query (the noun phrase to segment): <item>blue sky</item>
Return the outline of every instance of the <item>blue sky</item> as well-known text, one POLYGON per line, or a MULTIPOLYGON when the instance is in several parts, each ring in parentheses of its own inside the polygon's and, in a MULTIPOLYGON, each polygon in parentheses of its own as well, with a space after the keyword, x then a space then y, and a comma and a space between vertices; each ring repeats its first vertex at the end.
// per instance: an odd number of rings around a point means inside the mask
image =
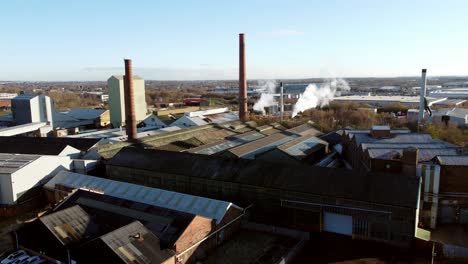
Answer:
POLYGON ((419 75, 421 68, 428 68, 428 75, 468 75, 468 1, 460 0, 433 1, 336 0, 256 0, 245 1, 177 0, 170 1, 104 0, 57 1, 47 0, 0 1, 0 59, 0 80, 106 80, 109 75, 123 73, 123 58, 132 58, 136 73, 147 79, 171 80, 208 79, 236 79, 238 72, 238 33, 244 32, 246 36, 247 70, 249 79, 326 77, 330 76, 345 77, 414 76, 419 75))

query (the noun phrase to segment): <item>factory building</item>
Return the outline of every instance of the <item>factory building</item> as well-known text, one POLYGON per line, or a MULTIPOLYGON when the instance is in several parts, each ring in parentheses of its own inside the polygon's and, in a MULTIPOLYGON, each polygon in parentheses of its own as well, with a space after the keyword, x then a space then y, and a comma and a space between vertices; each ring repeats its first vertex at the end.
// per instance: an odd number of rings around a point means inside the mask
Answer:
POLYGON ((230 149, 223 154, 223 156, 234 158, 253 159, 257 158, 257 156, 263 153, 273 149, 276 147, 286 143, 294 139, 299 137, 298 135, 285 132, 276 133, 242 145, 234 148, 230 149))
POLYGON ((457 216, 468 207, 466 187, 466 172, 468 168, 467 160, 468 156, 464 156, 462 148, 440 140, 434 139, 429 135, 413 133, 402 130, 392 130, 387 126, 381 126, 366 130, 345 130, 343 144, 343 156, 355 170, 374 171, 398 173, 420 177, 422 181, 420 222, 425 228, 436 229, 440 224, 451 223, 460 223, 457 216))
POLYGON ((449 98, 464 99, 468 99, 468 88, 464 87, 466 88, 456 88, 444 89, 440 89, 434 90, 429 92, 429 96, 436 98, 449 98))
POLYGON ((12 116, 16 124, 27 124, 31 123, 44 122, 53 127, 53 111, 54 111, 52 99, 48 96, 40 95, 33 95, 21 94, 12 99, 12 116))
POLYGON ((468 109, 462 108, 454 108, 450 109, 437 109, 432 111, 432 115, 428 119, 429 122, 442 122, 448 124, 454 124, 460 128, 464 128, 468 127, 468 109))
POLYGON ((70 251, 72 258, 83 263, 98 262, 109 262, 96 256, 106 244, 110 246, 109 238, 114 237, 116 243, 123 243, 117 250, 116 263, 133 263, 130 259, 146 258, 151 259, 155 252, 163 256, 164 263, 181 263, 194 262, 196 257, 226 240, 239 229, 239 222, 225 225, 241 216, 243 209, 229 202, 211 199, 133 184, 62 171, 45 185, 46 194, 50 202, 60 202, 53 211, 21 229, 18 232, 22 245, 37 252, 41 251, 53 258, 63 261, 67 257, 66 250, 70 251), (128 234, 125 230, 136 225, 153 238, 153 242, 158 245, 152 252, 140 252, 146 254, 140 254, 130 246, 119 250, 121 246, 129 245, 128 234), (47 241, 58 241, 61 243, 43 243, 47 241), (31 238, 39 236, 44 239, 39 240, 31 238), (83 228, 83 222, 88 223, 87 228, 83 228), (97 258, 102 261, 90 261, 97 258))
POLYGON ((64 156, 29 155, 23 154, 8 154, 0 153, 0 204, 7 205, 13 205, 21 200, 21 197, 26 194, 31 188, 39 186, 43 184, 60 170, 67 170, 71 169, 72 163, 70 157, 64 156))
POLYGON ((197 154, 133 148, 125 148, 107 162, 106 169, 108 178, 207 197, 231 201, 241 205, 253 204, 251 215, 252 221, 288 227, 311 232, 323 231, 349 235, 355 238, 380 241, 408 247, 415 235, 418 215, 420 179, 414 176, 384 173, 359 173, 355 171, 312 166, 288 165, 255 160, 233 159, 217 156, 195 155, 197 154))
MULTIPOLYGON (((355 103, 368 104, 378 106, 383 106, 391 104, 395 104, 399 103, 405 105, 409 107, 418 107, 420 102, 420 97, 416 96, 360 96, 355 95, 351 96, 343 96, 335 97, 333 101, 342 102, 348 102, 355 103)), ((442 98, 426 97, 429 106, 435 103, 441 102, 446 100, 446 98, 442 98)))
MULTIPOLYGON (((124 76, 112 75, 107 81, 109 92, 109 99, 110 121, 113 127, 117 128, 121 126, 125 126, 125 106, 124 83, 124 76)), ((138 124, 146 118, 147 114, 147 108, 145 96, 145 86, 144 81, 141 77, 137 76, 133 76, 133 82, 134 100, 136 120, 138 124)))
POLYGON ((252 131, 244 133, 227 137, 224 139, 213 143, 207 144, 187 150, 187 152, 192 153, 198 154, 209 155, 221 154, 225 151, 230 149, 256 140, 266 136, 256 131, 252 131))
POLYGON ((268 161, 273 162, 295 164, 315 164, 329 153, 329 148, 328 143, 314 136, 309 135, 307 136, 302 136, 298 138, 292 140, 284 144, 278 146, 271 150, 264 153, 258 155, 256 159, 268 161))
POLYGON ((200 111, 187 112, 181 117, 169 125, 172 126, 176 126, 182 128, 190 127, 195 126, 201 126, 206 125, 212 123, 216 124, 220 124, 239 120, 237 113, 229 111, 229 108, 214 108, 216 109, 198 110, 200 111))

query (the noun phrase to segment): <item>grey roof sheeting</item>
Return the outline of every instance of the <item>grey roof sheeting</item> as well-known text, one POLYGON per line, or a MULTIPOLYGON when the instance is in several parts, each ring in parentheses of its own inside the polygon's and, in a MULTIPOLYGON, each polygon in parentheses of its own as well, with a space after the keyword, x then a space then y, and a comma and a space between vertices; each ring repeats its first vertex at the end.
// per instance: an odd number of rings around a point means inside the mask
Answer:
POLYGON ((229 152, 238 157, 249 159, 254 159, 256 155, 260 154, 265 152, 299 137, 298 135, 289 133, 281 132, 282 133, 277 133, 254 141, 231 149, 230 148, 229 152))
POLYGON ((88 235, 88 233, 92 232, 93 228, 89 228, 92 226, 91 217, 79 206, 77 205, 72 207, 49 214, 39 218, 39 219, 50 231, 63 245, 67 245, 67 244, 80 241, 88 235))
POLYGON ((12 154, 8 154, 0 153, 0 173, 3 173, 10 174, 15 172, 39 158, 41 156, 33 155, 12 154))
POLYGON ((303 159, 312 152, 319 147, 324 147, 328 145, 328 143, 312 135, 307 135, 294 139, 289 142, 277 147, 280 150, 284 152, 289 155, 298 159, 303 159))
POLYGON ((139 263, 162 263, 175 255, 175 252, 167 249, 163 250, 161 248, 159 239, 142 224, 138 221, 135 221, 129 224, 100 237, 100 239, 126 263, 130 264, 139 263))
MULTIPOLYGON (((427 161, 431 160, 437 156, 441 155, 445 155, 454 156, 459 155, 457 149, 453 148, 446 149, 434 148, 418 148, 419 152, 418 159, 420 161, 427 161)), ((401 156, 403 152, 403 148, 369 148, 367 149, 370 158, 379 159, 392 159, 393 154, 399 153, 401 156)))
POLYGON ((468 166, 468 156, 443 156, 441 155, 437 157, 438 163, 442 165, 457 166, 468 166))
POLYGON ((266 162, 258 160, 234 159, 217 156, 209 156, 186 153, 134 148, 128 147, 122 150, 106 163, 111 166, 125 167, 178 175, 185 175, 197 178, 211 179, 221 181, 238 183, 253 186, 277 189, 281 195, 280 190, 333 197, 337 197, 368 202, 416 208, 418 199, 419 180, 405 175, 400 175, 381 173, 359 174, 358 172, 341 169, 300 165, 288 165, 266 162))
POLYGON ((204 145, 194 148, 187 150, 187 152, 200 154, 209 155, 215 154, 238 146, 261 138, 266 137, 264 135, 255 131, 245 133, 228 137, 224 140, 223 140, 209 144, 204 145))

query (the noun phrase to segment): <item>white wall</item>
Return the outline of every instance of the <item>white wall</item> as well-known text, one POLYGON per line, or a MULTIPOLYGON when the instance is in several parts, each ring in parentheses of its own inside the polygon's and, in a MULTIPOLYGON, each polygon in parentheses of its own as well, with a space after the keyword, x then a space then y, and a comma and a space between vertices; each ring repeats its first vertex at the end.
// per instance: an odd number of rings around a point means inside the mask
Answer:
POLYGON ((37 185, 44 183, 51 177, 52 177, 61 170, 72 170, 72 161, 69 157, 53 156, 42 156, 28 164, 11 175, 12 187, 13 194, 12 199, 14 201, 18 200, 17 194, 28 190, 37 185))

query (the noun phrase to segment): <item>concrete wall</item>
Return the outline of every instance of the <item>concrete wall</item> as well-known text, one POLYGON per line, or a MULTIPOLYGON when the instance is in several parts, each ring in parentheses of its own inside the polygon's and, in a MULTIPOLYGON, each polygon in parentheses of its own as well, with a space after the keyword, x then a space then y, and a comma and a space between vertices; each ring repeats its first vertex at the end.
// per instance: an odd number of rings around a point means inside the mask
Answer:
POLYGON ((1 173, 0 174, 0 204, 12 204, 13 202, 13 193, 12 186, 11 182, 12 182, 11 178, 11 174, 1 173))
MULTIPOLYGON (((113 76, 108 79, 109 99, 110 121, 115 128, 125 125, 125 106, 124 87, 124 83, 123 78, 119 79, 113 76)), ((145 87, 144 80, 140 79, 134 79, 133 87, 134 89, 135 107, 137 123, 145 119, 147 110, 145 96, 145 87)))
POLYGON ((41 156, 41 157, 25 166, 11 175, 12 192, 13 195, 9 197, 9 199, 3 202, 10 204, 14 203, 19 198, 21 194, 27 191, 33 187, 42 184, 61 170, 70 170, 72 162, 69 157, 49 156, 41 156))

